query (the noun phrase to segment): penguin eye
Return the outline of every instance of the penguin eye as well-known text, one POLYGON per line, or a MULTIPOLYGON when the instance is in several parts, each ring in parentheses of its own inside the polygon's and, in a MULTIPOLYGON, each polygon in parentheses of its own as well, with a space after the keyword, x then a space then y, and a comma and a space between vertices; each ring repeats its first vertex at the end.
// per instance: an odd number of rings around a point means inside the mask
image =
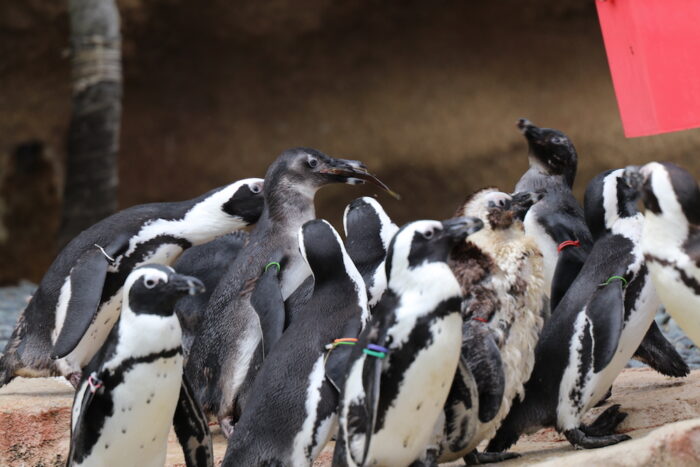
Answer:
POLYGON ((314 158, 309 158, 307 162, 310 168, 315 168, 318 164, 318 160, 314 158))
POLYGON ((434 230, 432 229, 431 229, 424 232, 423 233, 424 238, 426 239, 430 239, 432 238, 434 234, 434 230))
POLYGON ((554 138, 553 136, 550 140, 551 143, 557 145, 561 145, 565 143, 564 138, 563 138, 556 136, 554 138))
POLYGON ((151 278, 147 278, 144 282, 144 284, 147 288, 151 289, 159 282, 155 279, 151 278))
POLYGON ((261 187, 259 184, 255 184, 250 186, 250 189, 252 193, 257 194, 261 192, 261 187))

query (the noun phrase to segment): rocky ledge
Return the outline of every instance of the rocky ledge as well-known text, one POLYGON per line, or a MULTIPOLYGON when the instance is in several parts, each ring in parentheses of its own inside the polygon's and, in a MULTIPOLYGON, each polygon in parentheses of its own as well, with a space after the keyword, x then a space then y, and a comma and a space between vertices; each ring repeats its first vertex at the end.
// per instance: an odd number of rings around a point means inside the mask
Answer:
MULTIPOLYGON (((658 465, 671 466, 700 466, 700 370, 693 371, 689 377, 681 379, 669 379, 645 368, 624 370, 615 383, 612 396, 606 405, 591 412, 588 417, 592 419, 610 404, 619 403, 629 415, 620 427, 620 431, 629 434, 633 440, 606 448, 589 451, 575 451, 562 436, 549 429, 522 438, 512 451, 522 453, 523 457, 501 464, 508 467, 531 465, 556 466, 565 463, 568 467, 597 465, 614 466, 658 465)), ((60 378, 32 379, 19 378, 0 390, 0 465, 13 467, 38 466, 61 466, 65 464, 69 443, 70 408, 73 394, 72 388, 60 378)), ((171 432, 166 466, 184 466, 177 441, 171 432)), ((217 464, 221 462, 226 445, 217 426, 213 426, 217 464)), ((330 465, 333 446, 329 444, 316 462, 316 466, 330 465)))

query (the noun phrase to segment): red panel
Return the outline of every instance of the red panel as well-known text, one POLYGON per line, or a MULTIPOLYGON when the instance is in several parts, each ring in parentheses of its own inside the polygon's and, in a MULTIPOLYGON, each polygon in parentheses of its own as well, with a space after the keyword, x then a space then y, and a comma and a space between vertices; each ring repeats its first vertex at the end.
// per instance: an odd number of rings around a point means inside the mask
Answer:
POLYGON ((597 8, 618 104, 626 136, 633 137, 700 127, 700 0, 596 0, 597 8))

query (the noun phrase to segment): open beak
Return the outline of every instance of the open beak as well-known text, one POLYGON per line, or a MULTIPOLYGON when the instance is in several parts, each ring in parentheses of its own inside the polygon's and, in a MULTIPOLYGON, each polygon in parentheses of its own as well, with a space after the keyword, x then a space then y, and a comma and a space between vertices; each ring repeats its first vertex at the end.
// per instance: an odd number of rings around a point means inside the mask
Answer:
POLYGON ((443 228, 446 235, 452 240, 456 242, 459 242, 463 240, 468 236, 482 229, 483 227, 483 222, 479 219, 475 217, 460 217, 447 220, 442 222, 443 228))
POLYGON ((195 295, 205 291, 205 286, 200 280, 194 277, 178 274, 177 273, 170 276, 169 281, 169 285, 179 292, 183 292, 189 295, 195 295))
POLYGON ((542 199, 544 195, 542 192, 519 192, 511 195, 511 210, 515 215, 519 219, 522 221, 530 208, 536 203, 542 199))
POLYGON ((318 173, 328 174, 345 178, 345 183, 352 184, 358 184, 368 182, 373 184, 385 190, 388 194, 397 199, 401 199, 399 195, 388 187, 385 183, 380 180, 374 175, 370 173, 362 162, 353 160, 338 159, 334 159, 332 165, 320 169, 318 173))

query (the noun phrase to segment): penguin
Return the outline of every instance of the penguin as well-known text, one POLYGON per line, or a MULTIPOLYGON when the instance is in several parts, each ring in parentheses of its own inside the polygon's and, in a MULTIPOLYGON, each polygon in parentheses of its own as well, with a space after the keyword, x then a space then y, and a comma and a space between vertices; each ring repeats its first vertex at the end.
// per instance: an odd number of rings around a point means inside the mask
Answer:
POLYGON ((172 264, 185 248, 207 242, 219 235, 239 229, 257 221, 263 209, 262 179, 249 178, 218 188, 190 201, 146 204, 132 207, 108 217, 82 232, 61 251, 44 276, 30 302, 20 316, 0 362, 0 387, 18 376, 31 377, 63 375, 76 385, 82 369, 101 346, 119 315, 122 285, 129 273, 137 266, 146 263, 172 264))
POLYGON ((451 249, 483 226, 478 218, 457 218, 442 222, 426 220, 412 222, 401 228, 391 240, 386 260, 387 288, 373 311, 370 323, 360 335, 357 345, 353 347, 339 407, 339 427, 332 465, 408 465, 422 457, 427 445, 436 437, 443 408, 459 362, 462 338, 461 289, 447 262, 451 249))
POLYGON ((521 118, 516 125, 528 142, 529 168, 516 184, 515 192, 541 192, 544 198, 528 211, 524 221, 525 230, 536 242, 544 258, 546 288, 552 311, 576 277, 593 245, 593 241, 588 227, 585 222, 583 210, 573 195, 572 190, 576 174, 578 158, 576 150, 570 139, 559 130, 538 127, 525 118, 521 118))
POLYGON ((617 404, 609 407, 590 426, 580 423, 584 414, 604 397, 615 379, 639 345, 651 323, 660 303, 644 259, 640 245, 643 217, 636 207, 641 178, 632 171, 618 169, 601 173, 588 184, 584 200, 586 220, 596 241, 592 250, 579 274, 544 327, 536 349, 535 363, 530 380, 526 383, 524 399, 517 399, 486 451, 502 451, 512 445, 521 434, 545 426, 553 426, 577 448, 596 448, 627 440, 630 436, 614 433, 614 429, 626 416, 617 404))
POLYGON ((117 465, 163 466, 165 462, 168 435, 171 425, 175 423, 176 432, 185 452, 186 465, 191 466, 213 466, 211 438, 206 421, 199 407, 193 399, 181 396, 181 391, 187 391, 185 384, 181 384, 183 363, 180 326, 173 310, 175 301, 184 294, 195 294, 202 291, 204 286, 197 278, 176 274, 171 267, 155 264, 148 264, 136 268, 127 276, 123 289, 123 299, 121 314, 103 345, 85 368, 80 386, 74 398, 71 421, 71 442, 68 460, 68 466, 117 465))
MULTIPOLYGON (((457 211, 456 216, 472 216, 482 220, 485 226, 452 251, 450 265, 464 293, 463 315, 464 321, 462 353, 480 391, 478 411, 455 411, 454 406, 466 396, 468 401, 474 400, 474 393, 457 392, 454 399, 451 394, 445 407, 445 433, 438 451, 438 462, 450 462, 466 456, 467 464, 473 464, 499 461, 518 456, 511 453, 477 453, 476 448, 482 441, 491 439, 508 412, 514 399, 524 395, 524 384, 529 379, 535 360, 535 349, 543 323, 541 310, 546 299, 542 255, 534 240, 525 233, 521 218, 542 195, 532 193, 519 193, 512 196, 492 188, 485 188, 471 195, 457 211), (465 426, 473 428, 472 434, 467 436, 463 434, 465 426)), ((456 378, 456 383, 461 384, 462 380, 456 378)), ((468 374, 461 377, 467 380, 468 374)))
MULTIPOLYGON (((515 186, 516 192, 543 192, 543 199, 527 212, 524 223, 526 233, 535 239, 544 257, 546 287, 550 300, 550 307, 544 309, 545 316, 549 315, 548 310, 554 310, 578 274, 592 248, 593 242, 583 211, 571 192, 577 171, 577 153, 570 139, 558 130, 538 127, 526 119, 520 119, 517 126, 528 141, 530 167, 515 186)), ((652 323, 634 358, 647 364, 661 374, 673 377, 686 376, 690 369, 669 341, 663 335, 656 322, 652 323)))
POLYGON ((295 148, 283 152, 268 169, 264 184, 265 205, 260 219, 251 233, 249 241, 226 272, 213 293, 203 316, 202 323, 193 341, 185 371, 192 381, 199 401, 206 413, 216 416, 225 435, 229 435, 244 407, 254 377, 264 358, 281 335, 285 325, 285 300, 312 274, 298 250, 298 230, 306 222, 315 218, 313 199, 317 190, 323 186, 332 183, 356 184, 369 181, 389 190, 385 185, 369 173, 361 162, 333 158, 311 148, 295 148))
POLYGON ((175 305, 175 312, 179 319, 183 334, 182 341, 183 353, 186 361, 191 345, 212 292, 227 269, 233 262, 247 241, 250 234, 243 230, 239 230, 219 237, 207 243, 185 250, 173 266, 179 273, 196 277, 204 283, 205 292, 180 298, 175 305))
POLYGON ((367 294, 362 276, 351 260, 338 234, 326 220, 314 220, 305 223, 299 234, 299 250, 313 273, 314 282, 312 296, 302 309, 294 311, 294 319, 265 360, 253 383, 251 396, 228 442, 222 466, 282 465, 311 466, 337 426, 338 385, 341 387, 349 350, 369 317, 367 294))
POLYGON ((393 223, 379 202, 370 197, 361 197, 351 202, 344 211, 343 222, 346 239, 346 250, 362 275, 366 285, 370 308, 377 304, 386 286, 386 277, 384 263, 388 246, 391 239, 398 230, 398 226, 393 223))
POLYGON ((663 303, 667 310, 696 345, 700 345, 700 321, 698 313, 700 309, 700 191, 694 177, 682 168, 672 163, 664 162, 652 162, 642 167, 640 172, 645 179, 642 190, 642 196, 645 212, 641 246, 651 274, 652 280, 663 303))

